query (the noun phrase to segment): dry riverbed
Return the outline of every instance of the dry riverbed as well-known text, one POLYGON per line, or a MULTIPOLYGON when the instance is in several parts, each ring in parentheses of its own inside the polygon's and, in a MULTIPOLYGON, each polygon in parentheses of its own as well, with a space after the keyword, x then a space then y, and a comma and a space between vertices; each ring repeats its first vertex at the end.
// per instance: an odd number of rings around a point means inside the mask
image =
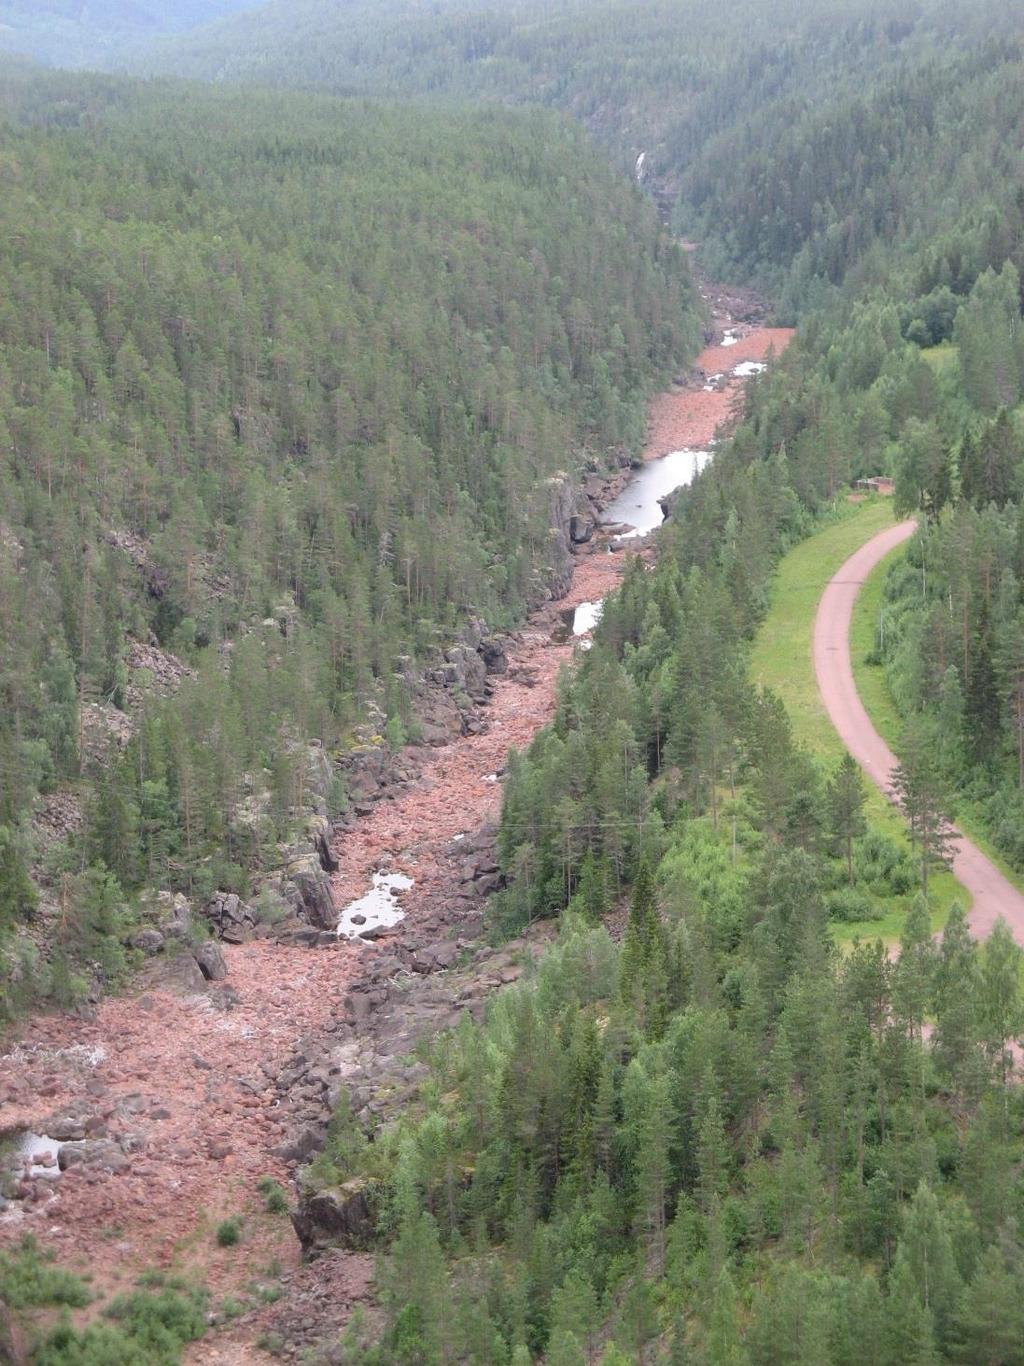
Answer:
MULTIPOLYGON (((263 940, 225 948, 226 981, 197 995, 153 987, 101 1003, 91 1021, 41 1015, 27 1022, 0 1058, 0 1130, 63 1131, 110 1142, 115 1161, 31 1180, 0 1215, 0 1247, 31 1231, 73 1269, 88 1272, 101 1295, 129 1286, 144 1268, 155 1265, 203 1278, 216 1300, 272 1283, 283 1297, 192 1347, 188 1360, 221 1364, 262 1360, 255 1339, 270 1327, 295 1345, 337 1328, 372 1291, 372 1258, 334 1253, 303 1267, 289 1220, 265 1213, 254 1185, 265 1175, 286 1183, 301 1159, 287 1154, 287 1140, 324 1107, 331 1083, 318 1062, 324 1039, 358 1037, 363 1012, 379 999, 385 957, 406 973, 446 972, 475 942, 492 870, 477 833, 497 819, 501 774, 509 749, 524 747, 553 714, 557 676, 579 646, 564 630, 565 612, 612 592, 631 553, 652 554, 643 542, 611 554, 606 536, 580 549, 568 597, 539 609, 513 641, 507 674, 494 679, 478 731, 417 756, 417 776, 339 835, 333 889, 338 908, 363 895, 377 872, 403 873, 415 884, 398 896, 404 917, 386 939, 303 947, 263 940), (221 1250, 213 1237, 218 1220, 237 1213, 247 1216, 241 1245, 221 1250), (446 940, 447 961, 429 954, 438 937, 446 940)), ((744 380, 732 372, 782 350, 792 333, 722 316, 716 318, 715 342, 697 359, 695 372, 652 403, 647 460, 681 448, 707 449, 730 416, 744 380)), ((487 988, 516 976, 507 959, 481 961, 477 984, 487 988)), ((483 1005, 470 977, 460 996, 483 1005)))

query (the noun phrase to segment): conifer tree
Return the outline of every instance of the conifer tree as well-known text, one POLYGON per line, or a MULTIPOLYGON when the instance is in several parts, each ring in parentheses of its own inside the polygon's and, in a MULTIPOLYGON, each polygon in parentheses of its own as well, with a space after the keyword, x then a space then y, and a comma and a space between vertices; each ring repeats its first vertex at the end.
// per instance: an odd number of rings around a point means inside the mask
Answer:
POLYGON ((995 1063, 1002 1085, 1005 1089, 1012 1064, 1011 1046, 1024 1028, 1024 1004, 1021 999, 1021 969, 1024 956, 1004 919, 1000 916, 980 951, 979 1012, 982 1035, 987 1051, 995 1063))
POLYGON ((927 897, 930 873, 933 868, 948 866, 952 858, 956 836, 948 816, 948 795, 945 782, 938 766, 934 738, 930 730, 920 724, 907 726, 902 747, 902 758, 892 776, 892 784, 902 810, 910 826, 911 834, 919 852, 922 889, 927 897))
POLYGON ((19 921, 28 921, 38 907, 38 895, 29 875, 21 843, 13 830, 0 824, 0 930, 11 927, 19 921))
POLYGON ((893 1006, 899 1018, 905 1022, 910 1041, 922 1042, 923 1028, 932 993, 932 978, 936 957, 936 949, 933 941, 927 899, 921 894, 913 898, 900 934, 900 952, 893 976, 893 1006))
POLYGON ((863 777, 856 762, 850 754, 846 753, 829 783, 827 793, 829 816, 829 829, 836 847, 841 850, 845 858, 849 885, 854 885, 853 848, 855 839, 864 833, 866 824, 863 812, 866 795, 863 777))

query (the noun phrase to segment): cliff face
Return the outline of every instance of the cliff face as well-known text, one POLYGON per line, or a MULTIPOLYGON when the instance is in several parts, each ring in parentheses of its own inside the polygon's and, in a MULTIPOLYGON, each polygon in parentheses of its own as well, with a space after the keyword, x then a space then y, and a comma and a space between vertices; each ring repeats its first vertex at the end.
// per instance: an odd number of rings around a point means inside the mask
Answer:
POLYGON ((599 517, 598 505, 587 489, 568 474, 558 474, 548 480, 549 504, 549 552, 546 573, 530 606, 535 607, 546 601, 562 599, 569 590, 572 580, 576 548, 590 541, 597 526, 599 517))

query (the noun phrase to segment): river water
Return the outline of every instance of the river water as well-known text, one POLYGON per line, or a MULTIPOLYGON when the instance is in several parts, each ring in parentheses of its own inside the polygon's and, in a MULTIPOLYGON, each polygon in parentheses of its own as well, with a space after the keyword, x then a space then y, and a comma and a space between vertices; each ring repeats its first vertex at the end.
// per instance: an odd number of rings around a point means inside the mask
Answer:
MULTIPOLYGON (((690 483, 713 456, 708 450, 681 449, 646 463, 638 469, 618 496, 603 511, 601 520, 607 524, 627 524, 630 528, 615 539, 620 543, 644 537, 661 525, 664 519, 663 509, 659 500, 690 483)), ((572 623, 573 636, 588 636, 599 622, 603 608, 603 600, 582 602, 574 611, 572 623)))
POLYGON ((649 461, 639 468, 624 489, 603 511, 602 520, 609 524, 624 523, 633 528, 617 539, 625 540, 643 537, 661 525, 664 515, 659 500, 682 486, 688 485, 711 458, 711 451, 682 449, 672 452, 659 459, 649 461))

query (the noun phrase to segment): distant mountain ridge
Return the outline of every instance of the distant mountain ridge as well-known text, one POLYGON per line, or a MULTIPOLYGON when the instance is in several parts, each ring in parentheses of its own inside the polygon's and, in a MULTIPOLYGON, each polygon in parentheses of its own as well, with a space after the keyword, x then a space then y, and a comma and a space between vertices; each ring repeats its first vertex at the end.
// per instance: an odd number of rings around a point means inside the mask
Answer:
POLYGON ((5 0, 0 9, 0 50, 16 52, 59 66, 82 67, 102 64, 124 45, 179 34, 254 5, 255 0, 5 0))

